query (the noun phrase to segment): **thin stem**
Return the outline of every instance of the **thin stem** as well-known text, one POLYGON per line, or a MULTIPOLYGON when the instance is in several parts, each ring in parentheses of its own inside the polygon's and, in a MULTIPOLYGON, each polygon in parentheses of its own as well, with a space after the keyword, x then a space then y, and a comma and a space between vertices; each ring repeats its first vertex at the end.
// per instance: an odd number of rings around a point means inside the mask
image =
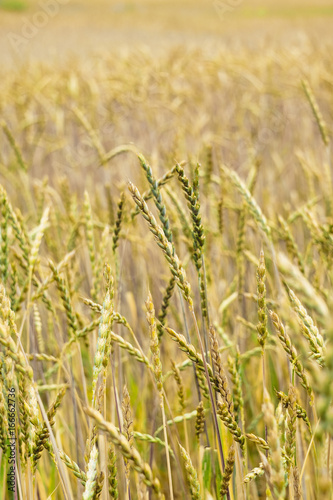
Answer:
MULTIPOLYGON (((203 344, 201 338, 194 310, 191 307, 191 311, 194 323, 198 341, 200 348, 204 366, 210 397, 212 408, 213 419, 217 438, 219 454, 218 454, 221 473, 223 473, 225 468, 225 463, 224 459, 221 438, 217 418, 216 406, 209 375, 207 364, 204 352, 203 344)), ((227 496, 228 500, 230 499, 229 493, 228 491, 227 496)))
POLYGON ((170 500, 174 500, 173 492, 173 488, 171 470, 170 458, 168 440, 165 412, 164 407, 164 398, 162 393, 160 402, 162 414, 163 423, 164 437, 166 453, 167 466, 170 496, 170 500))
MULTIPOLYGON (((179 296, 182 312, 184 323, 185 333, 188 343, 191 343, 188 327, 185 311, 184 304, 184 300, 180 289, 177 286, 178 290, 179 296)), ((199 385, 195 368, 195 364, 193 361, 192 366, 193 364, 194 376, 197 390, 199 403, 201 400, 201 394, 199 385)))
MULTIPOLYGON (((263 382, 263 398, 264 400, 265 384, 265 378, 266 380, 265 371, 265 351, 263 347, 262 356, 262 364, 263 382)), ((267 426, 265 423, 265 440, 267 443, 268 431, 267 426)), ((268 450, 266 450, 266 457, 268 457, 268 450)))

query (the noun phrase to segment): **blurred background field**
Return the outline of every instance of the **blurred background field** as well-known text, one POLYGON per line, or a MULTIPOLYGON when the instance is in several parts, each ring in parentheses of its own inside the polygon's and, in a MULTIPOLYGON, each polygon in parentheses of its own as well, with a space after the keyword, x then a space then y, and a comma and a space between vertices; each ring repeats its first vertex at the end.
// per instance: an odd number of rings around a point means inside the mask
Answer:
POLYGON ((21 61, 31 57, 45 59, 51 56, 61 58, 70 54, 78 54, 85 57, 97 50, 115 51, 144 44, 154 50, 168 46, 186 43, 187 45, 205 47, 210 50, 215 50, 227 43, 236 45, 242 43, 261 48, 269 39, 271 43, 287 46, 301 40, 306 35, 319 42, 332 40, 333 4, 328 0, 322 0, 318 2, 311 0, 290 2, 286 0, 276 1, 243 0, 207 1, 202 0, 160 1, 120 2, 102 0, 90 1, 69 0, 58 4, 60 10, 55 16, 49 17, 48 21, 28 43, 15 50, 7 37, 9 33, 20 34, 25 23, 32 20, 34 15, 42 10, 43 2, 36 0, 1 0, 0 5, 0 27, 1 61, 21 61))

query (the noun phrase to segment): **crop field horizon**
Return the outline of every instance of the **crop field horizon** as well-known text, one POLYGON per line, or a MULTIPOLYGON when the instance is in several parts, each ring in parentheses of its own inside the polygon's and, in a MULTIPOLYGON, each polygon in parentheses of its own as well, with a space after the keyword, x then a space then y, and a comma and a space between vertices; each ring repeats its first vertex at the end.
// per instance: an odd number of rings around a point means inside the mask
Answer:
POLYGON ((333 7, 331 1, 297 0, 290 1, 262 0, 183 0, 171 2, 164 0, 143 0, 139 2, 119 2, 107 0, 29 0, 24 1, 10 0, 0 0, 0 25, 1 63, 16 66, 29 60, 56 61, 67 61, 70 55, 84 59, 94 56, 101 50, 117 53, 143 46, 158 54, 175 46, 207 48, 209 53, 220 48, 242 45, 248 45, 258 50, 268 42, 284 48, 299 43, 305 38, 317 43, 332 43, 332 25, 333 7))
POLYGON ((0 2, 0 39, 2 43, 0 93, 0 496, 4 500, 123 500, 260 500, 333 500, 332 413, 333 349, 333 279, 332 64, 331 3, 238 1, 128 2, 46 0, 42 2, 0 2))

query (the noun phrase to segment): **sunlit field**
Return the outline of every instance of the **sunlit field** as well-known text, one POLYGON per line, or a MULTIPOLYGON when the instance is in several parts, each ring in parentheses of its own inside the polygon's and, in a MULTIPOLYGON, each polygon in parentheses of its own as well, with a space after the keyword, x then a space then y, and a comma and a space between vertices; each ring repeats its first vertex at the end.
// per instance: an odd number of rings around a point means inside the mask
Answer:
POLYGON ((332 289, 333 270, 332 99, 332 42, 329 28, 332 11, 330 2, 293 4, 270 2, 188 2, 172 3, 52 2, 54 12, 37 2, 0 2, 0 35, 3 46, 0 91, 0 499, 196 499, 272 499, 332 499, 333 368, 332 289))

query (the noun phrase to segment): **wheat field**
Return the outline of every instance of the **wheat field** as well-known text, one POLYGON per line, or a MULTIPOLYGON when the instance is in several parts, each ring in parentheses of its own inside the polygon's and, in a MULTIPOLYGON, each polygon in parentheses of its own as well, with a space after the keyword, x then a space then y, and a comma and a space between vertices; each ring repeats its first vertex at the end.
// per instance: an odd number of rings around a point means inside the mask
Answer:
POLYGON ((46 61, 31 61, 2 73, 0 84, 1 133, 0 174, 0 369, 0 497, 6 499, 229 499, 332 499, 333 367, 332 289, 333 269, 333 194, 331 157, 332 89, 331 45, 304 39, 288 48, 269 41, 258 51, 246 45, 217 48, 214 53, 183 47, 171 48, 158 57, 145 48, 119 53, 102 51, 93 59, 71 59, 55 66, 46 61))

